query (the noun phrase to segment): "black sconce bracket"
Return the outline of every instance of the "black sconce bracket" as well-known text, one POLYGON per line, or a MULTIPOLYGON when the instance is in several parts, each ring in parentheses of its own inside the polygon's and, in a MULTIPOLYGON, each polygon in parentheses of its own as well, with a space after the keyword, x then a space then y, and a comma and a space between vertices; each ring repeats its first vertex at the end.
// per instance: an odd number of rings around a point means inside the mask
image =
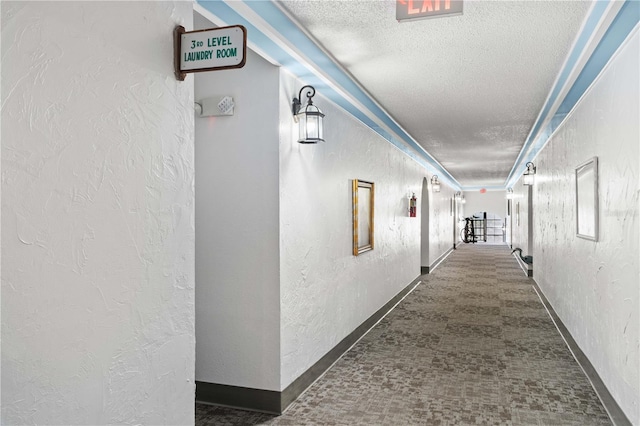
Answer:
POLYGON ((302 106, 301 100, 303 91, 307 90, 306 94, 308 101, 308 105, 312 105, 312 99, 316 92, 314 87, 310 85, 306 85, 301 88, 298 97, 293 99, 292 108, 293 116, 297 116, 302 106))

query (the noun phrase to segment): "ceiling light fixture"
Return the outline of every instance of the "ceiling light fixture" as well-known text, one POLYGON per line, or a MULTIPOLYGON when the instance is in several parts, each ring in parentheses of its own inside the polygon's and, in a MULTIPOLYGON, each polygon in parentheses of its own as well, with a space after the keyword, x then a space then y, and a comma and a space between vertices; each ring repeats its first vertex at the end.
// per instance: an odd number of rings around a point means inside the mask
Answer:
POLYGON ((314 86, 306 85, 301 88, 298 97, 293 99, 292 109, 295 121, 299 124, 299 138, 297 142, 305 144, 314 144, 321 141, 324 142, 323 135, 323 120, 324 114, 313 104, 312 99, 316 92, 314 86), (307 104, 302 108, 302 94, 306 90, 307 104))

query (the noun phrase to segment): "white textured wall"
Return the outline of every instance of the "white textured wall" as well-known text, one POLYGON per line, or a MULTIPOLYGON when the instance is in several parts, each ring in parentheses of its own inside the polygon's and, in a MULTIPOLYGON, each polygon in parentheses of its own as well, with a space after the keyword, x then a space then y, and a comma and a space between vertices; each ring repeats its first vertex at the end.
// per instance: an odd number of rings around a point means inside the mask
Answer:
POLYGON ((612 394, 633 424, 640 424, 639 297, 640 293, 639 244, 640 146, 639 68, 640 37, 637 31, 603 72, 536 160, 538 169, 534 195, 534 277, 580 347, 587 356, 612 394), (594 156, 599 158, 600 237, 598 242, 576 238, 574 168, 594 156))
POLYGON ((461 237, 461 233, 465 226, 465 222, 464 218, 467 217, 466 203, 463 203, 459 201, 454 201, 455 213, 455 219, 456 217, 455 226, 456 227, 454 236, 457 244, 461 243, 462 241, 461 237))
MULTIPOLYGON (((409 218, 407 194, 411 191, 420 197, 426 170, 353 118, 317 94, 313 101, 325 114, 325 143, 314 145, 301 145, 296 142, 297 132, 290 111, 290 101, 304 84, 283 72, 281 76, 280 105, 280 204, 281 304, 282 390, 420 274, 420 217, 409 218), (356 257, 352 253, 352 178, 375 182, 375 249, 356 257)), ((430 257, 435 259, 452 246, 452 232, 447 199, 452 192, 444 186, 442 192, 432 198, 432 208, 445 218, 432 218, 431 223, 435 230, 431 236, 447 240, 432 243, 430 257)), ((418 201, 418 213, 422 211, 422 200, 418 201)))
POLYGON ((191 424, 194 417, 194 191, 192 82, 177 82, 173 75, 172 30, 177 23, 190 27, 192 5, 188 2, 2 2, 2 424, 191 424))
MULTIPOLYGON (((278 187, 278 101, 279 69, 249 50, 245 68, 196 74, 195 79, 195 100, 216 96, 232 95, 236 104, 234 116, 196 118, 196 309, 196 380, 205 382, 279 391, 280 334, 278 187)), ((207 20, 195 13, 195 28, 214 27, 207 20)))
MULTIPOLYGON (((513 193, 511 217, 511 228, 512 232, 511 239, 512 248, 521 248, 523 251, 522 255, 533 255, 533 251, 531 234, 532 230, 530 229, 529 222, 530 203, 529 196, 530 187, 522 184, 522 178, 520 178, 513 187, 513 193), (518 210, 519 212, 519 220, 518 217, 518 210)), ((534 271, 538 266, 535 256, 534 257, 534 271)), ((536 174, 536 183, 540 177, 536 174)))
POLYGON ((506 191, 503 190, 499 191, 488 191, 484 193, 480 193, 479 191, 467 191, 464 193, 466 201, 465 208, 469 215, 479 212, 484 212, 496 214, 502 218, 506 218, 506 191))
POLYGON ((432 189, 429 178, 425 177, 423 179, 421 192, 415 195, 420 198, 421 208, 417 215, 420 219, 421 232, 420 247, 420 263, 421 267, 430 267, 430 240, 429 242, 430 218, 429 209, 432 204, 431 200, 433 197, 432 189))
MULTIPOLYGON (((441 191, 438 193, 432 191, 430 194, 429 211, 429 227, 428 231, 429 235, 428 241, 429 245, 429 264, 425 265, 423 262, 421 266, 434 266, 435 261, 454 246, 454 214, 451 203, 455 191, 443 183, 441 183, 441 191)), ((428 180, 432 177, 430 174, 428 180)))
POLYGON ((419 199, 421 207, 418 211, 417 215, 420 219, 421 232, 420 245, 420 263, 421 267, 433 267, 438 259, 450 249, 452 249, 454 244, 453 230, 454 224, 454 211, 451 201, 453 197, 454 191, 442 182, 440 193, 433 191, 430 181, 433 175, 429 175, 423 178, 422 190, 421 193, 416 192, 416 195, 419 199))

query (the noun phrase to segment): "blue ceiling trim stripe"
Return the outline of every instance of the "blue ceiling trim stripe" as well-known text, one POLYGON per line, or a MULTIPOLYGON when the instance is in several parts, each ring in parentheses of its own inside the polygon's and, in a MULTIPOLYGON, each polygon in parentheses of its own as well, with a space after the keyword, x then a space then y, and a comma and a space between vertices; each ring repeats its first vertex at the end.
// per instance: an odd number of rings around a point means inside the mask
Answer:
POLYGON ((585 23, 583 30, 577 39, 574 46, 567 59, 566 63, 563 68, 542 111, 533 127, 520 152, 507 179, 507 183, 512 179, 522 160, 528 151, 533 142, 539 135, 541 125, 548 115, 551 107, 556 101, 571 72, 577 63, 590 38, 608 7, 608 1, 601 1, 595 3, 591 12, 585 23))
POLYGON ((302 75, 304 76, 311 75, 310 71, 296 61, 287 53, 268 37, 261 32, 247 20, 232 9, 227 4, 220 0, 210 1, 197 0, 200 5, 221 19, 229 25, 244 25, 247 29, 248 37, 250 36, 251 41, 266 52, 276 61, 289 69, 297 75, 302 75))
MULTIPOLYGON (((296 76, 314 85, 323 96, 340 106, 425 168, 433 170, 456 189, 474 190, 480 187, 463 187, 429 154, 381 108, 326 54, 270 0, 244 1, 244 5, 250 8, 287 39, 295 41, 296 47, 320 69, 342 88, 393 131, 395 136, 382 128, 366 114, 326 84, 310 70, 250 23, 222 0, 197 0, 200 5, 229 24, 242 24, 247 28, 250 41, 296 76)), ((639 0, 627 0, 565 98, 547 126, 541 127, 587 44, 612 0, 596 1, 545 105, 516 160, 503 188, 495 187, 490 189, 502 189, 512 186, 519 177, 516 173, 520 166, 534 158, 573 107, 599 74, 621 44, 639 21, 640 5, 639 0)))
POLYGON ((621 9, 590 58, 586 64, 583 70, 570 90, 558 110, 559 113, 565 115, 569 113, 589 86, 590 86, 631 31, 640 20, 640 2, 628 0, 621 9))
POLYGON ((438 165, 435 159, 431 156, 404 131, 388 114, 373 101, 369 95, 362 90, 358 84, 347 74, 321 49, 301 30, 271 1, 249 1, 244 3, 252 9, 288 40, 295 40, 296 46, 322 70, 328 75, 339 85, 361 103, 387 126, 421 154, 426 156, 429 162, 434 162, 433 166, 441 172, 446 173, 449 178, 455 181, 452 176, 438 165))
POLYGON ((197 0, 200 5, 229 24, 240 24, 246 27, 250 41, 293 74, 315 86, 319 93, 345 109, 389 142, 427 169, 434 170, 443 181, 447 181, 458 191, 461 185, 432 157, 382 109, 340 68, 302 31, 271 1, 245 1, 244 3, 287 39, 295 41, 296 46, 321 69, 348 93, 356 99, 368 110, 400 137, 402 141, 382 128, 364 113, 327 85, 287 52, 259 30, 222 0, 197 0))
MULTIPOLYGON (((512 186, 517 180, 520 174, 515 175, 515 167, 526 162, 533 160, 559 126, 599 75, 615 53, 640 21, 640 0, 627 0, 620 10, 582 70, 560 105, 557 111, 544 129, 536 134, 532 132, 507 181, 507 187, 512 186), (521 159, 526 155, 526 161, 521 159)), ((550 98, 538 123, 538 127, 548 112, 548 108, 555 100, 550 98)), ((563 74, 568 74, 568 70, 575 66, 575 62, 570 66, 567 62, 567 68, 563 69, 563 74)), ((572 53, 572 58, 577 51, 579 52, 584 48, 584 44, 578 51, 577 46, 572 53)), ((554 90, 555 96, 561 87, 559 83, 554 90)), ((589 36, 596 29, 592 27, 589 32, 589 36)), ((606 2, 598 2, 597 7, 606 2)), ((566 82, 566 77, 562 83, 566 82)))

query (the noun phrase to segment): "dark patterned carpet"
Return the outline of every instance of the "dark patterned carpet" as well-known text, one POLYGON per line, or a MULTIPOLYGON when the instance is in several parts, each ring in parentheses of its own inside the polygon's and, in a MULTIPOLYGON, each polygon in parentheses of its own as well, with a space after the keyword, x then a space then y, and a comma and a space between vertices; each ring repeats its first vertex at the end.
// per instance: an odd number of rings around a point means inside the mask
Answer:
POLYGON ((506 246, 488 245, 463 245, 455 251, 387 316, 279 417, 227 408, 196 404, 196 425, 462 425, 466 424, 497 425, 611 425, 610 420, 586 377, 566 346, 533 288, 506 246))

